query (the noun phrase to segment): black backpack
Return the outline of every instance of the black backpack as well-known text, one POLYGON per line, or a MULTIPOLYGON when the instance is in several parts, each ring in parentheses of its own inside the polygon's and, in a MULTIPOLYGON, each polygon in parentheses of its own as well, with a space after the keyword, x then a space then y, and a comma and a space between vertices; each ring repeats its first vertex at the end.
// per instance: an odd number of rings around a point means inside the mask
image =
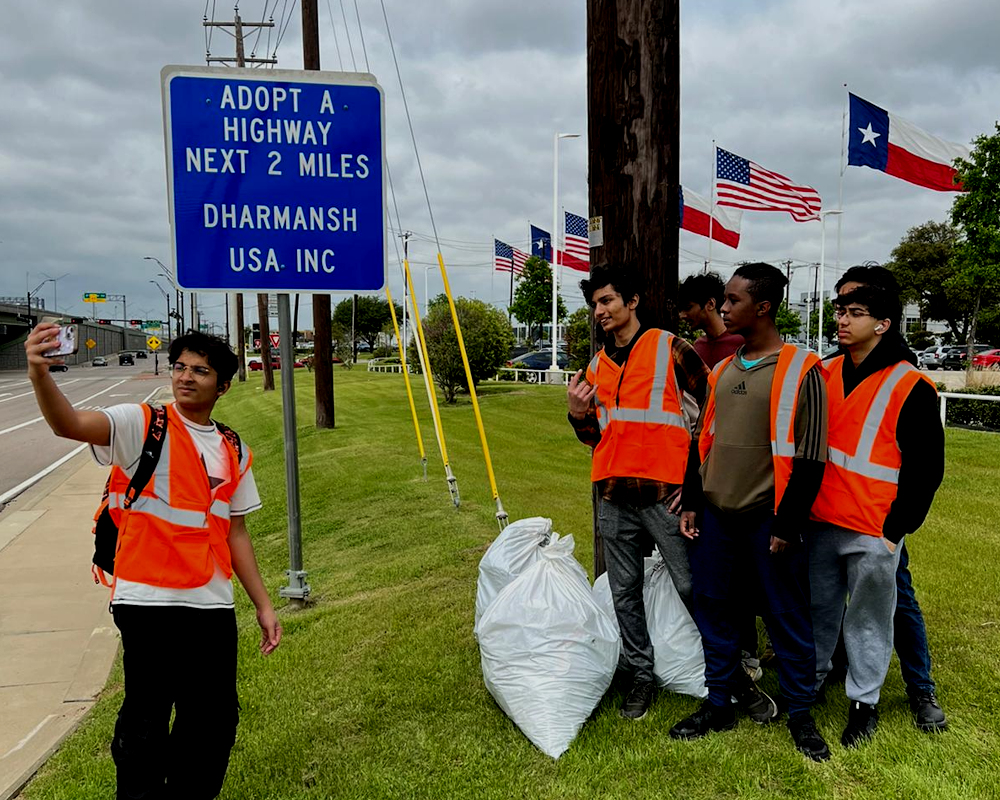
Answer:
MULTIPOLYGON (((123 510, 129 509, 145 488, 152 476, 160 456, 167 427, 167 416, 165 407, 149 405, 151 415, 138 464, 126 490, 123 510)), ((109 475, 102 498, 102 507, 94 526, 95 548, 92 560, 95 567, 106 575, 113 575, 118 539, 118 528, 111 516, 108 502, 110 482, 109 475)), ((215 422, 216 427, 235 449, 239 460, 242 461, 242 446, 238 433, 221 423, 215 422)), ((94 582, 108 583, 94 570, 94 582)))

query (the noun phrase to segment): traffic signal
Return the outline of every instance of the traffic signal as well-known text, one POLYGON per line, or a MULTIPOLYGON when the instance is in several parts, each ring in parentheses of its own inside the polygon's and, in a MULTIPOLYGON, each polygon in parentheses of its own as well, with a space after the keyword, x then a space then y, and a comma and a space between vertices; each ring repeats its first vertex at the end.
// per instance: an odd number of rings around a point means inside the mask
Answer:
POLYGON ((97 319, 96 322, 97 324, 106 325, 111 325, 111 320, 109 319, 97 319))
POLYGON ((76 324, 80 324, 84 323, 84 318, 80 317, 72 317, 71 319, 71 323, 76 324))
POLYGON ((137 327, 141 326, 143 322, 143 320, 139 319, 132 319, 128 321, 130 325, 137 327))

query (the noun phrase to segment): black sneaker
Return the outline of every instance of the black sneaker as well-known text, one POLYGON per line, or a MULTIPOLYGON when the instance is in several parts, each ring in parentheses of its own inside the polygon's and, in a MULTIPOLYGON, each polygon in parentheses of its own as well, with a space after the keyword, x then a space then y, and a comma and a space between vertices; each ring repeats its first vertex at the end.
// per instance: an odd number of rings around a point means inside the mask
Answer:
POLYGON ((747 673, 741 672, 737 677, 739 688, 734 696, 739 707, 745 713, 756 723, 762 725, 770 722, 778 717, 778 709, 774 700, 760 689, 751 679, 747 673))
POLYGON ((623 717, 634 720, 640 720, 645 716, 651 704, 655 689, 654 682, 636 681, 627 695, 620 712, 623 717))
POLYGON ((937 700, 936 695, 932 692, 921 692, 910 696, 910 706, 915 716, 915 723, 920 730, 930 733, 943 731, 947 729, 947 722, 946 717, 937 700))
POLYGON ((789 718, 787 725, 792 736, 797 750, 814 761, 823 761, 829 759, 831 755, 828 745, 818 731, 811 715, 806 711, 789 718))
POLYGON ((735 727, 736 723, 735 711, 732 705, 728 703, 723 706, 715 706, 706 699, 695 713, 675 724, 669 731, 669 736, 674 739, 689 740, 700 738, 711 732, 729 730, 735 727))
POLYGON ((877 729, 878 721, 878 713, 877 706, 863 703, 856 701, 851 701, 849 708, 848 722, 843 732, 840 743, 846 748, 853 747, 871 738, 877 729))

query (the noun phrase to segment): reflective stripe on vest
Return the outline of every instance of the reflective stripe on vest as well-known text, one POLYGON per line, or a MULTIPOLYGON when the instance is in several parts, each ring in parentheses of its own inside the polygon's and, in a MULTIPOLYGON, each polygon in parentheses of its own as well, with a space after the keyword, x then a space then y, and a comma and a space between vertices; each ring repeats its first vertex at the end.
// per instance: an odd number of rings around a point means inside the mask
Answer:
POLYGON ((774 425, 775 437, 771 442, 773 456, 794 458, 796 449, 792 427, 794 420, 796 400, 802 368, 809 354, 808 351, 796 348, 781 385, 774 425))
POLYGON ((830 446, 828 458, 830 462, 847 471, 863 477, 879 480, 898 485, 899 469, 877 464, 872 461, 872 454, 877 436, 882 425, 893 392, 906 375, 913 367, 906 362, 900 362, 891 371, 879 389, 866 415, 862 428, 862 433, 853 457, 842 451, 830 446))
MULTIPOLYGON (((597 395, 595 395, 594 400, 600 431, 603 432, 609 422, 608 411, 597 395)), ((595 382, 600 359, 600 352, 593 357, 588 367, 587 374, 595 375, 595 382)))
MULTIPOLYGON (((201 529, 205 528, 207 523, 206 515, 200 512, 173 508, 157 497, 146 495, 140 495, 131 506, 131 510, 154 517, 169 524, 181 527, 201 529)), ((125 497, 124 493, 112 492, 109 496, 109 504, 118 509, 122 509, 125 497)))
MULTIPOLYGON (((663 406, 672 355, 671 346, 673 335, 665 331, 661 331, 658 339, 649 404, 643 408, 622 407, 606 408, 598 399, 596 403, 599 423, 602 432, 612 420, 620 422, 662 424, 690 430, 686 418, 681 414, 663 411, 663 406)), ((595 356, 589 368, 596 377, 599 356, 595 356)))

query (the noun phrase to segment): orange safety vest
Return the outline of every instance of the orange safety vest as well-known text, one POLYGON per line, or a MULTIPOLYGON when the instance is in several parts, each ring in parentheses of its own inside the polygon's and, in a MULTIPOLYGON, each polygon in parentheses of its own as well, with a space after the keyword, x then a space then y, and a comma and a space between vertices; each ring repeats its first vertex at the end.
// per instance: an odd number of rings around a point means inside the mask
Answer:
POLYGON ((838 356, 824 365, 829 401, 829 454, 821 488, 811 511, 811 518, 864 534, 881 537, 884 522, 897 493, 901 455, 896 438, 896 430, 901 410, 912 389, 922 380, 933 386, 933 382, 906 361, 885 368, 867 377, 846 398, 843 377, 844 356, 838 356))
MULTIPOLYGON (((800 387, 808 371, 820 362, 817 355, 790 344, 784 344, 780 352, 771 385, 770 400, 770 439, 775 487, 775 511, 777 511, 787 486, 796 449, 794 436, 796 411, 800 387)), ((703 463, 707 458, 714 440, 716 403, 715 392, 719 377, 735 356, 730 356, 717 364, 709 378, 709 392, 702 415, 699 443, 699 453, 703 463)))
MULTIPOLYGON (((153 476, 128 510, 122 509, 130 479, 120 467, 113 467, 108 482, 106 499, 97 510, 95 521, 106 504, 119 532, 115 563, 115 578, 167 588, 183 589, 203 586, 211 579, 217 562, 227 579, 232 575, 231 557, 228 542, 230 523, 230 501, 242 477, 253 462, 250 450, 244 443, 242 461, 228 440, 223 437, 230 464, 230 479, 212 489, 200 455, 178 412, 167 405, 167 432, 153 476)), ((143 405, 145 429, 149 426, 150 408, 143 405)))
POLYGON ((666 331, 651 329, 643 333, 634 345, 624 366, 620 367, 601 350, 589 364, 586 376, 589 384, 599 386, 595 401, 602 436, 593 453, 591 479, 595 482, 610 477, 638 477, 671 484, 682 484, 691 440, 690 428, 682 410, 682 393, 676 380, 672 349, 674 335, 666 331))

